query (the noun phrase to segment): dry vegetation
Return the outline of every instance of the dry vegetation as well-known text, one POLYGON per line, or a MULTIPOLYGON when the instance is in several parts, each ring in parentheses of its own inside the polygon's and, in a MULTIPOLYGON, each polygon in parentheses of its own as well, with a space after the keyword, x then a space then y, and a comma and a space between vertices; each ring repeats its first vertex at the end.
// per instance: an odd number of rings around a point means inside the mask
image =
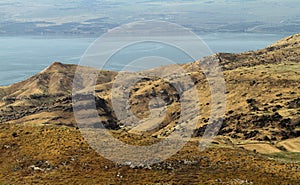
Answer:
POLYGON ((1 165, 1 172, 0 179, 3 184, 30 184, 34 183, 47 184, 154 184, 232 184, 297 184, 300 177, 300 164, 288 162, 276 161, 272 160, 265 156, 242 149, 228 147, 215 143, 211 148, 199 153, 197 141, 189 142, 184 148, 171 158, 164 162, 150 166, 138 167, 133 167, 116 164, 107 160, 100 156, 92 149, 87 144, 83 139, 79 131, 74 128, 58 126, 31 126, 21 125, 1 124, 1 153, 0 157, 1 165))
MULTIPOLYGON (((199 117, 193 118, 193 105, 188 107, 189 119, 198 119, 198 125, 193 138, 183 149, 167 161, 158 164, 138 168, 115 164, 103 158, 90 148, 83 139, 77 127, 73 112, 71 91, 74 75, 76 68, 82 72, 77 85, 82 81, 87 74, 98 74, 97 70, 85 67, 55 63, 40 73, 22 82, 6 87, 0 87, 0 126, 1 130, 0 135, 0 181, 4 184, 30 184, 34 183, 47 184, 63 184, 67 183, 84 184, 266 184, 298 184, 300 177, 300 141, 300 102, 299 98, 300 90, 300 35, 295 35, 284 39, 265 49, 238 54, 232 54, 220 53, 193 63, 182 65, 186 73, 171 77, 175 79, 183 76, 190 77, 195 84, 199 93, 199 100, 201 104, 201 113, 199 117), (211 105, 211 96, 208 83, 201 68, 202 63, 211 60, 218 60, 223 68, 226 85, 226 113, 223 124, 218 136, 211 147, 202 153, 198 149, 197 144, 207 126, 212 121, 209 117, 211 105)), ((180 127, 178 120, 180 113, 180 105, 179 96, 173 86, 163 79, 151 76, 141 80, 130 89, 130 103, 123 109, 130 109, 137 118, 145 119, 143 126, 138 129, 143 130, 156 126, 148 132, 136 131, 121 124, 113 111, 110 97, 111 89, 116 73, 108 71, 100 71, 98 76, 95 95, 82 95, 82 105, 88 113, 86 98, 95 98, 100 119, 116 138, 128 143, 136 145, 149 145, 157 142, 167 136, 180 127), (160 97, 165 103, 160 105, 153 105, 158 113, 166 112, 164 119, 156 119, 154 114, 151 118, 148 104, 154 97, 160 97)), ((170 67, 166 66, 144 72, 144 74, 150 74, 156 71, 163 71, 170 67)), ((89 125, 97 127, 97 120, 88 119, 89 125)), ((183 87, 188 89, 188 84, 183 84, 183 87)), ((82 87, 82 93, 87 90, 82 87)), ((133 119, 129 116, 127 122, 133 119)), ((189 94, 189 90, 183 92, 189 94)))

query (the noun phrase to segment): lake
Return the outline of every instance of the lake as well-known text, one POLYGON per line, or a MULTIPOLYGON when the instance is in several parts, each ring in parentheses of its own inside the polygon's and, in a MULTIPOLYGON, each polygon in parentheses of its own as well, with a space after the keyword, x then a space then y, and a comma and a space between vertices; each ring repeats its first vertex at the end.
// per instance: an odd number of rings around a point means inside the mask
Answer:
MULTIPOLYGON (((0 63, 1 67, 0 72, 0 85, 3 86, 21 81, 39 72, 55 61, 59 61, 63 63, 74 64, 78 64, 81 57, 89 46, 97 38, 69 37, 55 37, 37 36, 33 37, 25 36, 18 36, 12 37, 0 37, 0 63)), ((213 52, 224 52, 237 53, 252 50, 260 49, 265 47, 288 35, 280 34, 264 34, 242 33, 208 33, 199 35, 205 42, 213 52)), ((120 63, 119 67, 111 66, 105 69, 118 70, 122 68, 122 64, 120 63)), ((127 52, 128 56, 133 54, 137 51, 132 51, 133 53, 127 52)), ((124 57, 125 56, 120 56, 120 62, 124 57)), ((177 62, 180 63, 186 62, 184 60, 177 62)), ((142 50, 150 49, 146 47, 142 50)), ((161 49, 158 46, 157 51, 161 49)))

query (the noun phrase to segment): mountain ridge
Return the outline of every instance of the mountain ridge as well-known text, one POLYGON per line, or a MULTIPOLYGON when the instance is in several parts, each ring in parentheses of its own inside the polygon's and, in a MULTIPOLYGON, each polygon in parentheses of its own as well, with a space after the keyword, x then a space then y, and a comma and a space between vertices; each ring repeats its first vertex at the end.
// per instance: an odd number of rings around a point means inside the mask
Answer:
MULTIPOLYGON (((266 140, 266 141, 287 139, 300 136, 299 124, 299 104, 297 100, 299 89, 298 85, 299 79, 300 33, 283 39, 264 49, 237 54, 219 53, 192 63, 182 65, 186 75, 190 77, 201 94, 199 98, 201 105, 201 114, 198 129, 194 136, 201 136, 209 121, 210 97, 209 86, 200 64, 208 60, 218 60, 220 65, 223 69, 227 91, 227 109, 223 127, 220 133, 233 138, 266 140), (297 104, 292 108, 291 104, 297 104), (238 120, 242 120, 242 124, 238 120), (245 128, 247 124, 249 128, 245 128)), ((60 112, 44 123, 76 126, 76 122, 72 113, 72 88, 75 71, 79 70, 82 79, 85 74, 99 73, 95 90, 95 97, 105 100, 105 107, 111 108, 110 90, 118 72, 97 70, 89 67, 79 66, 72 64, 63 64, 59 62, 55 62, 36 75, 24 81, 5 87, 1 87, 0 96, 2 100, 0 104, 1 110, 0 122, 25 121, 22 119, 39 112, 60 112), (14 110, 18 110, 17 117, 14 110), (31 109, 28 114, 28 108, 31 109)), ((154 94, 162 98, 169 105, 166 117, 156 131, 150 134, 161 137, 166 136, 177 127, 176 122, 180 110, 176 93, 161 79, 149 78, 144 81, 139 82, 132 87, 130 102, 130 107, 135 116, 142 119, 150 115, 148 104, 154 94)), ((99 112, 109 126, 113 120, 117 120, 114 114, 109 115, 105 112, 99 112)), ((153 70, 161 71, 169 66, 162 66, 153 70)), ((113 128, 118 128, 119 122, 113 128)))
MULTIPOLYGON (((185 73, 170 76, 175 79, 185 76, 192 80, 197 91, 200 104, 200 115, 196 117, 198 124, 187 144, 179 151, 168 159, 157 164, 149 165, 142 164, 137 166, 130 162, 122 163, 115 163, 99 155, 87 141, 74 116, 73 98, 77 96, 80 104, 77 110, 82 112, 88 128, 103 129, 99 123, 99 119, 111 135, 115 138, 127 144, 137 146, 151 146, 163 140, 181 127, 178 121, 181 115, 180 95, 172 85, 162 78, 150 76, 141 79, 130 88, 128 103, 125 107, 137 118, 142 120, 140 129, 120 122, 112 105, 111 90, 114 84, 122 92, 122 86, 116 82, 117 72, 99 70, 87 67, 58 63, 54 63, 44 70, 28 79, 10 86, 0 88, 0 182, 6 184, 35 184, 141 184, 259 184, 298 184, 300 177, 300 85, 300 60, 297 55, 300 51, 298 43, 300 34, 279 41, 265 49, 237 54, 220 53, 188 64, 181 65, 185 73), (199 152, 199 145, 206 128, 210 124, 211 92, 206 76, 210 72, 201 70, 201 62, 209 62, 213 60, 220 61, 226 85, 226 110, 223 122, 218 135, 207 149, 199 152), (82 80, 90 74, 99 74, 93 93, 81 85, 82 80), (75 70, 81 71, 77 78, 80 92, 72 96, 72 86, 75 70), (99 118, 89 117, 89 110, 96 108, 99 118), (90 100, 95 100, 95 106, 91 106, 90 100), (157 103, 155 97, 163 101, 157 103)), ((115 157, 128 154, 117 147, 110 147, 110 157, 115 157)), ((163 66, 149 71, 162 73, 171 67, 163 66)), ((97 138, 94 144, 111 143, 110 140, 97 138)), ((186 110, 189 118, 194 115, 191 103, 186 110)), ((184 92, 189 94, 189 83, 183 82, 184 92)), ((123 120, 129 123, 134 121, 133 116, 128 116, 123 120)), ((137 73, 123 73, 129 77, 137 73)), ((114 98, 123 98, 119 94, 114 98)))

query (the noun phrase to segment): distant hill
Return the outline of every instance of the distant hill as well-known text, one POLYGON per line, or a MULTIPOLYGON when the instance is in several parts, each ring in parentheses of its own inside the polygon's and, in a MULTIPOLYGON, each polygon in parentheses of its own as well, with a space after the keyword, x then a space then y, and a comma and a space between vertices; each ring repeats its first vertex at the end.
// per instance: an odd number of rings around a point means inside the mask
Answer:
MULTIPOLYGON (((138 129, 133 129, 116 118, 117 112, 112 108, 111 89, 114 84, 117 89, 124 90, 116 79, 118 72, 102 71, 87 67, 63 64, 56 62, 41 72, 26 80, 6 87, 0 87, 0 184, 30 184, 34 183, 47 184, 214 184, 298 184, 300 177, 300 97, 300 34, 283 39, 265 49, 236 54, 219 53, 192 63, 181 65, 186 72, 171 76, 174 80, 186 75, 193 81, 199 93, 199 100, 201 104, 200 116, 195 118, 192 102, 187 108, 187 116, 198 120, 198 126, 189 142, 183 148, 170 158, 157 164, 147 165, 116 164, 104 158, 93 150, 80 131, 74 117, 72 97, 77 97, 82 113, 89 113, 90 105, 88 99, 95 99, 99 118, 84 117, 86 124, 92 127, 101 128, 98 123, 100 119, 104 125, 114 137, 128 144, 148 146, 158 142, 181 127, 177 122, 181 112, 179 94, 166 80, 151 75, 140 80, 130 89, 128 105, 119 107, 129 110, 138 118, 143 120, 138 129), (213 60, 218 61, 223 69, 226 86, 226 110, 223 124, 218 135, 206 150, 199 152, 199 142, 207 126, 213 121, 209 119, 211 104, 211 92, 205 76, 210 71, 202 71, 200 66, 213 60), (80 85, 89 74, 98 74, 97 82, 93 93, 88 93, 91 89, 80 85), (80 92, 72 96, 73 81, 80 92), (152 102, 153 97, 159 97, 164 103, 152 102), (74 81, 75 70, 81 72, 74 81), (164 117, 156 116, 166 113, 164 117)), ((155 72, 163 73, 173 66, 163 66, 142 72, 149 75, 155 72)), ((128 155, 113 147, 109 151, 111 156, 128 155)), ((191 87, 183 82, 181 93, 188 96, 191 87)), ((124 120, 130 124, 134 116, 127 116, 124 120)), ((110 140, 102 140, 97 137, 95 142, 104 143, 110 140)), ((92 79, 86 79, 86 85, 92 85, 92 79)), ((130 77, 133 73, 122 73, 130 77)), ((122 98, 121 94, 114 98, 122 98)), ((191 119, 186 119, 187 124, 191 119)))
MULTIPOLYGON (((227 110, 223 127, 219 134, 233 138, 272 141, 283 140, 300 136, 299 97, 300 85, 299 65, 300 57, 300 35, 298 34, 286 38, 262 50, 247 52, 238 54, 220 53, 193 63, 182 65, 186 72, 195 83, 199 92, 202 111, 199 120, 199 129, 194 136, 200 136, 209 121, 210 95, 207 82, 199 64, 213 58, 218 59, 224 71, 227 89, 227 110)), ((0 89, 1 107, 1 113, 0 118, 1 122, 10 122, 14 123, 21 122, 30 123, 31 117, 39 117, 33 121, 45 124, 59 124, 76 126, 72 113, 71 96, 74 74, 76 69, 83 71, 81 75, 92 73, 99 73, 96 89, 97 98, 105 101, 107 107, 111 107, 110 98, 110 89, 117 73, 109 71, 99 71, 91 68, 74 65, 68 65, 56 62, 36 75, 24 81, 0 89), (38 114, 47 114, 47 112, 51 115, 54 111, 55 114, 46 119, 38 114)), ((169 106, 166 117, 160 127, 150 134, 162 136, 167 135, 176 125, 177 116, 180 110, 178 97, 176 100, 176 92, 167 84, 160 79, 149 79, 135 85, 130 98, 132 112, 140 118, 149 117, 148 103, 155 96, 162 96, 169 106), (153 92, 163 92, 157 94, 153 92)), ((109 115, 105 111, 105 120, 116 120, 113 114, 109 115)), ((169 66, 164 66, 153 70, 161 70, 169 66)), ((113 128, 118 128, 117 123, 113 128)))
MULTIPOLYGON (((300 136, 299 96, 300 90, 299 82, 300 78, 300 35, 298 34, 283 39, 265 49, 237 54, 219 53, 192 63, 182 65, 187 74, 194 82, 201 95, 199 99, 201 103, 201 117, 199 117, 199 126, 194 135, 196 137, 201 136, 209 122, 210 102, 210 91, 203 72, 200 68, 200 63, 213 59, 218 60, 224 71, 227 93, 227 108, 224 123, 219 134, 234 139, 269 141, 279 141, 300 136)), ((99 113, 103 120, 110 128, 117 129, 121 126, 111 109, 110 90, 117 72, 108 71, 100 71, 92 68, 55 62, 50 66, 36 75, 24 81, 0 89, 0 106, 1 110, 0 121, 2 122, 31 124, 32 123, 76 126, 72 110, 72 99, 71 94, 74 75, 76 69, 82 71, 82 75, 92 73, 99 73, 97 82, 95 99, 100 102, 99 113)), ((163 137, 168 135, 177 127, 176 122, 180 113, 180 104, 176 91, 162 79, 150 77, 139 82, 132 88, 129 106, 134 114, 141 119, 149 116, 149 101, 155 96, 163 97, 168 106, 159 111, 167 110, 167 114, 158 127, 147 134, 157 137, 163 137)), ((164 66, 152 70, 162 70, 169 67, 164 66)), ((147 122, 152 122, 150 117, 147 122)))

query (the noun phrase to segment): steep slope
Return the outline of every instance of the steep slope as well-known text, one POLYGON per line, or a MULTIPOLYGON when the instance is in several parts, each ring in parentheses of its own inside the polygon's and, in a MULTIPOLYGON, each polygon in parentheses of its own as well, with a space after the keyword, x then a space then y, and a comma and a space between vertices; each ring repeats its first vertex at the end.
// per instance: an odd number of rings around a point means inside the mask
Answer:
POLYGON ((296 34, 283 39, 264 49, 237 54, 223 53, 216 54, 216 56, 222 59, 220 62, 224 70, 228 70, 244 66, 244 67, 248 67, 258 65, 272 64, 287 63, 293 62, 298 63, 300 60, 300 34, 296 34))
MULTIPOLYGON (((95 99, 97 111, 101 120, 114 137, 128 144, 148 146, 160 141, 180 127, 178 121, 181 111, 179 93, 168 81, 151 75, 140 80, 129 89, 128 105, 121 107, 132 112, 135 117, 145 120, 134 129, 118 120, 112 107, 111 92, 112 85, 116 82, 116 72, 102 71, 86 67, 56 63, 34 76, 22 82, 6 87, 0 87, 0 183, 7 184, 33 183, 46 184, 155 184, 159 183, 170 184, 298 184, 300 177, 300 102, 299 98, 300 90, 299 34, 284 39, 265 49, 237 54, 220 53, 189 64, 181 65, 186 71, 182 74, 170 76, 175 79, 186 76, 192 79, 199 93, 199 100, 201 104, 200 115, 197 119, 199 124, 191 140, 183 149, 166 161, 149 166, 138 166, 116 164, 100 156, 90 147, 76 126, 72 104, 72 84, 76 68, 82 72, 77 85, 89 74, 99 74, 94 94, 86 94, 86 89, 82 88, 78 94, 82 108, 80 111, 89 113, 89 99, 95 99), (205 75, 209 71, 202 71, 201 63, 217 60, 222 67, 226 84, 226 112, 221 130, 210 147, 203 151, 199 152, 199 140, 210 122, 211 92, 205 75), (158 96, 163 102, 151 101, 158 96)), ((162 66, 142 73, 163 72, 171 67, 170 66, 162 66)), ((86 124, 99 128, 96 119, 87 117, 86 124)), ((111 156, 119 155, 120 148, 111 148, 111 156)), ((185 81, 182 85, 185 90, 181 93, 188 93, 190 88, 185 81)), ((187 108, 188 116, 195 116, 191 105, 187 108)), ((133 116, 128 116, 125 121, 132 122, 133 116)), ((124 73, 128 76, 137 75, 141 73, 124 73)), ((122 86, 117 85, 117 89, 124 90, 122 86)), ((109 142, 106 140, 97 140, 97 142, 109 142)))
POLYGON ((14 98, 19 99, 33 95, 66 95, 71 94, 72 90, 73 81, 75 72, 78 67, 82 72, 82 74, 87 74, 95 72, 99 73, 98 77, 98 83, 100 84, 110 82, 114 77, 116 73, 107 71, 99 71, 93 68, 85 67, 74 65, 68 65, 57 62, 54 63, 36 75, 26 80, 12 85, 7 87, 2 87, 0 97, 5 99, 14 98))
MULTIPOLYGON (((117 72, 104 71, 100 71, 92 68, 74 65, 68 65, 57 62, 55 62, 47 68, 30 78, 21 82, 6 87, 2 87, 0 93, 2 100, 0 104, 1 108, 0 121, 3 122, 11 121, 15 123, 44 124, 51 124, 75 126, 76 122, 74 118, 72 106, 72 97, 71 97, 73 82, 76 69, 81 72, 81 78, 90 73, 97 73, 98 77, 97 82, 99 85, 109 83, 113 79, 117 72)), ((98 101, 102 101, 102 98, 94 97, 98 101)), ((108 114, 104 112, 98 112, 101 114, 108 114)))
MULTIPOLYGON (((201 136, 210 121, 209 117, 211 105, 209 85, 201 68, 201 63, 211 60, 218 60, 223 69, 226 83, 227 108, 224 123, 219 135, 227 136, 233 139, 269 141, 279 141, 300 136, 299 99, 300 89, 299 85, 300 77, 299 71, 300 35, 298 34, 281 40, 265 49, 237 54, 228 54, 220 53, 193 63, 182 65, 186 73, 172 77, 176 79, 182 76, 189 76, 194 82, 199 92, 199 100, 201 104, 201 115, 198 119, 199 125, 194 136, 201 136)), ((59 63, 55 63, 38 74, 22 82, 6 87, 1 88, 0 93, 2 100, 0 104, 1 108, 0 121, 14 123, 29 123, 68 125, 76 126, 76 122, 72 113, 72 99, 71 94, 74 75, 76 69, 82 70, 82 75, 92 73, 99 73, 96 89, 96 100, 99 105, 99 114, 102 120, 111 128, 118 128, 122 125, 118 121, 111 107, 111 88, 117 72, 99 71, 91 68, 73 65, 67 65, 59 63), (48 113, 48 116, 40 116, 48 113)), ((165 137, 178 128, 177 121, 180 115, 180 103, 177 92, 167 83, 163 79, 155 77, 149 77, 135 84, 131 89, 128 107, 135 116, 141 119, 145 119, 145 124, 156 122, 150 117, 149 103, 153 98, 160 97, 166 103, 158 109, 161 115, 166 112, 164 119, 159 120, 156 128, 147 133, 143 132, 135 134, 146 134, 158 137, 165 137)), ((151 71, 163 71, 169 67, 164 65, 151 71)), ((128 117, 126 121, 130 122, 132 118, 128 117)), ((125 126, 124 131, 130 131, 125 126)))

